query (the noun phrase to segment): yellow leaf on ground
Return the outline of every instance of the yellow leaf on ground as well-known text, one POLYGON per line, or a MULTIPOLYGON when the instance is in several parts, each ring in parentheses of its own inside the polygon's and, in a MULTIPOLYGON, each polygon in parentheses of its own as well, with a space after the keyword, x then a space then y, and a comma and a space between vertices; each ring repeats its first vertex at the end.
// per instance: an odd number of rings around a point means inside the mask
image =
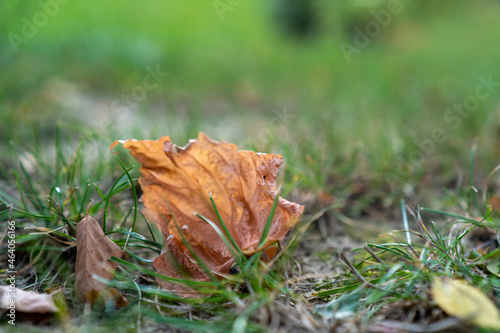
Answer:
POLYGON ((434 277, 432 283, 432 294, 435 301, 439 307, 449 315, 457 317, 464 320, 469 321, 473 324, 483 328, 500 329, 500 313, 497 307, 482 291, 475 287, 470 286, 463 282, 455 279, 434 277))

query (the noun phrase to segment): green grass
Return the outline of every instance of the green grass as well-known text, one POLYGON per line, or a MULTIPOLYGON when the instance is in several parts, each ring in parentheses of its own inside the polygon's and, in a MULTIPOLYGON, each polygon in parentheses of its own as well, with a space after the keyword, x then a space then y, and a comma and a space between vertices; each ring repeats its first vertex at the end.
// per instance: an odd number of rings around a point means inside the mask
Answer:
MULTIPOLYGON (((347 265, 344 271, 315 284, 308 296, 296 290, 301 280, 294 287, 290 286, 291 263, 290 258, 305 236, 311 224, 327 211, 340 209, 341 205, 328 207, 314 215, 307 215, 276 260, 267 265, 259 261, 260 251, 248 258, 243 255, 222 220, 217 221, 222 228, 200 216, 215 229, 236 258, 237 272, 219 281, 192 251, 192 255, 211 278, 207 283, 166 277, 155 272, 150 261, 160 253, 162 246, 157 230, 149 225, 139 211, 135 186, 135 168, 126 166, 118 157, 94 161, 97 165, 82 163, 80 153, 65 154, 59 145, 54 148, 55 159, 46 165, 38 155, 38 179, 34 180, 20 164, 21 173, 15 173, 19 200, 2 193, 2 219, 17 221, 16 253, 20 284, 25 288, 55 293, 60 301, 78 314, 76 322, 64 322, 64 312, 53 324, 87 328, 93 331, 110 329, 119 323, 122 331, 131 331, 145 325, 163 325, 189 331, 264 331, 268 325, 260 320, 266 310, 272 308, 269 320, 281 315, 275 307, 283 305, 296 325, 300 322, 296 308, 289 304, 306 304, 313 327, 341 327, 347 318, 356 318, 358 327, 366 327, 375 321, 381 323, 392 318, 390 308, 409 302, 430 313, 440 311, 428 293, 432 276, 451 276, 465 280, 493 296, 498 305, 498 269, 488 264, 496 262, 498 250, 482 254, 463 242, 465 236, 476 228, 488 227, 498 231, 498 217, 484 201, 488 194, 469 190, 460 192, 452 198, 463 212, 445 213, 432 208, 423 208, 413 213, 415 218, 409 244, 404 232, 394 232, 392 242, 376 243, 366 240, 366 246, 353 251, 354 258, 349 259, 341 252, 332 258, 324 258, 347 265), (104 222, 103 229, 127 253, 127 259, 112 258, 120 267, 114 279, 108 283, 126 295, 131 304, 119 311, 108 305, 104 310, 87 311, 76 300, 72 290, 75 253, 75 226, 85 213, 91 199, 95 201, 89 208, 89 214, 104 222), (145 276, 156 277, 193 288, 203 295, 201 299, 185 299, 157 288, 155 283, 145 282, 145 276), (116 175, 105 186, 86 179, 90 170, 99 174, 108 168, 116 175), (441 220, 448 219, 446 223, 423 222, 429 213, 441 220), (30 272, 24 272, 23 267, 29 267, 30 272)), ((415 319, 415 325, 441 324, 445 315, 415 319)), ((412 316, 408 309, 400 319, 403 323, 412 316)), ((6 261, 7 248, 4 244, 0 258, 6 261)), ((452 329, 460 326, 458 322, 445 323, 452 329)), ((82 141, 80 148, 83 152, 89 143, 82 141)), ((265 231, 270 227, 272 210, 265 231)), ((261 245, 266 242, 263 232, 261 245)))
MULTIPOLYGON (((0 227, 11 218, 16 221, 19 287, 47 292, 56 291, 58 302, 68 308, 52 324, 61 327, 106 331, 123 324, 123 332, 162 325, 186 331, 260 331, 269 326, 290 329, 293 324, 310 331, 353 324, 363 328, 375 322, 393 320, 422 325, 429 323, 448 324, 428 293, 432 276, 454 276, 480 288, 499 304, 498 277, 491 271, 498 259, 498 250, 486 253, 470 250, 478 245, 464 237, 485 224, 498 233, 498 214, 488 209, 488 198, 499 192, 496 172, 487 182, 487 176, 498 165, 499 121, 497 88, 456 126, 442 118, 447 110, 475 93, 480 75, 500 81, 500 68, 494 41, 499 40, 498 1, 412 2, 348 64, 339 48, 341 42, 353 43, 353 27, 362 27, 371 20, 370 11, 383 9, 387 5, 381 0, 362 7, 358 2, 334 3, 318 0, 319 20, 317 32, 308 39, 291 38, 278 29, 269 5, 263 1, 245 1, 220 21, 211 2, 159 1, 140 3, 70 1, 16 53, 6 35, 21 32, 24 17, 31 18, 40 8, 39 2, 2 4, 0 12, 0 153, 0 227), (178 146, 197 136, 199 130, 218 140, 234 142, 241 148, 283 155, 285 162, 280 173, 281 195, 307 205, 305 216, 273 265, 262 266, 257 259, 243 257, 221 221, 211 221, 234 254, 239 268, 232 276, 197 286, 208 294, 201 300, 181 299, 155 287, 152 261, 163 247, 161 234, 141 214, 138 164, 120 149, 115 157, 108 148, 115 139, 154 139, 168 134, 178 146), (103 229, 127 254, 111 284, 126 294, 131 304, 122 310, 92 311, 77 302, 72 291, 75 251, 75 225, 84 215, 92 199, 89 213, 103 224, 103 229), (111 108, 112 103, 142 84, 148 68, 158 66, 169 75, 131 110, 111 108), (309 260, 316 256, 331 268, 317 273, 323 277, 301 278, 301 270, 312 270, 309 260), (418 146, 431 139, 434 129, 442 129, 447 138, 428 154, 418 146), (405 229, 400 200, 406 202, 412 245, 408 244, 406 233, 387 231, 405 229), (353 251, 341 248, 344 234, 360 248, 353 251), (332 231, 326 236, 320 232, 322 223, 332 231)), ((1 244, 0 262, 6 262, 5 239, 1 244)))
MULTIPOLYGON (((199 282, 162 276, 154 271, 151 260, 161 252, 162 244, 157 241, 159 232, 152 229, 141 214, 137 214, 138 206, 134 185, 137 179, 130 177, 132 167, 126 168, 120 159, 116 158, 115 169, 123 170, 112 184, 105 186, 90 182, 81 177, 88 168, 99 172, 99 167, 104 168, 103 162, 95 168, 79 162, 79 153, 69 158, 56 146, 56 159, 53 166, 60 173, 54 183, 45 184, 51 195, 46 195, 43 189, 37 190, 30 177, 20 174, 17 181, 20 200, 15 200, 4 193, 1 198, 3 209, 0 213, 3 219, 16 221, 16 246, 17 269, 21 272, 23 266, 29 265, 32 274, 22 274, 24 279, 19 278, 18 283, 27 288, 39 290, 62 290, 64 299, 78 311, 84 310, 76 300, 72 290, 76 240, 75 235, 76 224, 87 212, 103 223, 103 229, 125 252, 128 259, 110 258, 120 264, 121 268, 110 285, 126 293, 132 305, 120 312, 108 309, 101 313, 97 305, 95 313, 87 314, 93 318, 87 324, 83 318, 81 325, 91 327, 96 324, 110 328, 127 312, 138 318, 144 316, 183 329, 204 331, 212 326, 214 330, 239 329, 247 328, 254 331, 259 331, 263 328, 250 321, 250 317, 262 306, 273 303, 278 296, 291 295, 285 278, 286 262, 285 258, 290 252, 283 252, 268 265, 259 260, 277 203, 275 199, 257 253, 248 258, 244 256, 229 233, 223 221, 219 220, 222 230, 213 222, 199 216, 215 228, 221 237, 234 252, 239 272, 220 281, 192 250, 187 240, 183 238, 193 257, 211 278, 209 282, 199 282), (203 299, 184 299, 171 293, 158 289, 155 283, 138 284, 140 273, 188 286, 203 295, 203 299), (175 303, 188 305, 183 311, 202 313, 202 318, 211 317, 209 327, 204 320, 186 320, 183 312, 173 311, 174 318, 166 318, 160 314, 154 304, 168 313, 175 303), (241 316, 232 316, 235 310, 241 312, 241 316)), ((7 261, 7 247, 5 243, 0 256, 7 261)), ((124 331, 131 329, 131 322, 123 326, 124 331)), ((43 176, 41 162, 39 176, 43 176)), ((52 171, 47 165, 47 172, 52 171)))

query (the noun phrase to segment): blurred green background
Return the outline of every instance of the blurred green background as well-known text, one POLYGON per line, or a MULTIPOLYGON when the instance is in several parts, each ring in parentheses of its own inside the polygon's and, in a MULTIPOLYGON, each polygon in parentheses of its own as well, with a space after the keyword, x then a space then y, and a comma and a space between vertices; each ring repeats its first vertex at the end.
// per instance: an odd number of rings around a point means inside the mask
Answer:
POLYGON ((492 84, 486 97, 474 104, 474 97, 483 77, 500 83, 500 0, 470 1, 460 0, 408 1, 245 0, 193 1, 42 0, 38 1, 2 1, 0 13, 0 139, 2 179, 11 177, 8 170, 55 140, 58 130, 70 153, 83 138, 92 143, 87 154, 89 161, 97 158, 110 159, 108 145, 116 139, 154 139, 167 134, 182 146, 200 130, 215 139, 235 142, 244 148, 283 154, 286 162, 285 181, 292 186, 334 192, 363 178, 385 193, 409 193, 419 186, 456 184, 463 170, 468 168, 472 144, 477 143, 477 161, 479 174, 488 174, 498 163, 500 136, 500 86, 492 84), (447 111, 457 104, 464 104, 468 97, 472 107, 470 112, 447 111), (345 48, 357 50, 346 58, 345 48), (151 71, 157 71, 156 80, 152 80, 151 71))

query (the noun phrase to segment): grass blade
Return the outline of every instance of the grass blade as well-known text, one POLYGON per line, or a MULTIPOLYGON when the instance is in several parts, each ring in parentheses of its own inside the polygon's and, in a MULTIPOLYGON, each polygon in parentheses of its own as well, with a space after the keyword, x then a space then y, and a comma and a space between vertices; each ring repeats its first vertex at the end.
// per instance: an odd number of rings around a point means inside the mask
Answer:
POLYGON ((212 195, 213 194, 209 193, 209 197, 220 223, 227 237, 236 251, 237 251, 239 255, 243 260, 244 261, 246 261, 246 258, 242 251, 232 236, 222 218, 216 205, 212 195))
POLYGON ((166 281, 184 286, 197 287, 213 287, 213 283, 210 282, 198 281, 170 277, 155 272, 138 265, 134 264, 122 259, 112 256, 111 256, 109 260, 116 262, 126 267, 143 272, 166 281))
POLYGON ((137 219, 137 213, 138 201, 136 189, 132 178, 130 175, 129 171, 132 170, 133 167, 126 169, 120 159, 116 156, 114 156, 126 174, 128 178, 132 188, 132 190, 134 197, 134 215, 132 227, 131 231, 134 231, 137 219))
MULTIPOLYGON (((103 217, 102 228, 105 233, 106 231, 107 213, 110 200, 113 194, 113 191, 119 182, 126 173, 134 167, 130 167, 128 170, 124 169, 125 170, 115 181, 110 189, 108 193, 103 199, 105 199, 105 205, 103 217)), ((123 164, 120 163, 123 168, 123 164)))
POLYGON ((279 200, 279 191, 280 193, 279 189, 277 193, 272 206, 262 234, 261 237, 258 248, 260 251, 265 244, 266 243, 268 234, 276 211, 279 200))
POLYGON ((242 258, 245 258, 244 254, 241 251, 238 247, 234 247, 233 243, 231 242, 217 225, 202 215, 197 213, 195 213, 195 215, 210 225, 217 233, 221 238, 231 253, 231 254, 240 267, 244 266, 244 262, 242 258))

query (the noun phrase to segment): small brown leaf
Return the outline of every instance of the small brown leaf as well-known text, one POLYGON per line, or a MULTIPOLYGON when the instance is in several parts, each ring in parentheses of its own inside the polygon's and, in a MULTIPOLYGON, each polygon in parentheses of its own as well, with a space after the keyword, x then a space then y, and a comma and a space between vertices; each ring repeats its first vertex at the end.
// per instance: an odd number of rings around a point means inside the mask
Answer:
POLYGON ((105 235, 98 222, 87 214, 78 224, 76 229, 77 247, 77 254, 75 270, 75 291, 79 299, 94 304, 97 298, 96 293, 100 293, 106 288, 106 284, 96 280, 93 276, 98 276, 102 278, 110 280, 119 263, 109 261, 110 256, 120 257, 123 255, 123 251, 105 235))
MULTIPOLYGON (((220 226, 219 221, 209 197, 211 193, 223 220, 236 243, 246 255, 251 255, 259 250, 259 242, 274 200, 278 193, 276 182, 279 168, 283 161, 281 155, 265 154, 239 150, 236 145, 212 140, 200 132, 197 140, 191 140, 187 146, 181 147, 174 145, 168 135, 157 140, 129 140, 120 142, 141 164, 140 170, 143 176, 139 180, 143 193, 144 211, 146 216, 155 222, 166 237, 174 235, 163 254, 155 260, 155 266, 159 272, 174 277, 179 277, 182 270, 197 280, 204 280, 208 278, 189 253, 173 221, 172 214, 197 256, 214 272, 227 273, 234 261, 230 251, 215 230, 192 213, 198 213, 220 226)), ((301 205, 279 198, 278 205, 265 245, 268 246, 283 240, 286 234, 297 222, 304 209, 301 205)), ((277 249, 275 247, 265 251, 264 257, 270 260, 275 256, 277 249)), ((162 287, 176 291, 178 287, 161 281, 162 287)))
POLYGON ((41 294, 31 291, 26 291, 16 288, 11 289, 7 286, 0 286, 0 312, 9 311, 13 308, 15 311, 19 311, 25 313, 50 313, 59 311, 51 295, 45 294, 41 294))

